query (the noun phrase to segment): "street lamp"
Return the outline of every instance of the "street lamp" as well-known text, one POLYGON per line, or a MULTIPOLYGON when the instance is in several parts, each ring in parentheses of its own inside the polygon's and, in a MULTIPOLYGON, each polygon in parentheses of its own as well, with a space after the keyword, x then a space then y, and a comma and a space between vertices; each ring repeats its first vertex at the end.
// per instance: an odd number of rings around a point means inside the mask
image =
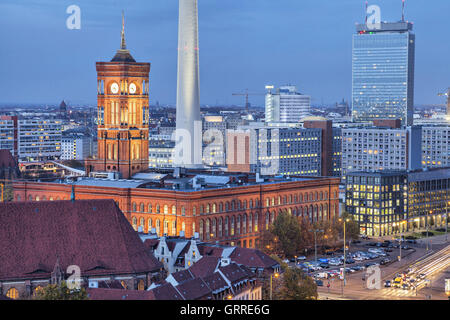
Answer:
POLYGON ((403 238, 403 229, 402 224, 407 223, 407 221, 406 220, 399 222, 399 227, 401 231, 400 235, 399 246, 399 251, 400 249, 399 254, 398 260, 400 263, 402 255, 403 254, 401 254, 403 238))
POLYGON ((279 276, 279 273, 276 272, 276 273, 270 275, 270 300, 272 300, 273 288, 272 284, 272 280, 273 276, 276 278, 280 277, 279 276))
POLYGON ((317 232, 322 232, 325 230, 318 229, 314 229, 314 233, 315 249, 315 262, 317 265, 317 243, 316 239, 317 241, 316 236, 317 232))
MULTIPOLYGON (((427 213, 426 220, 426 234, 427 232, 426 241, 426 249, 428 252, 429 248, 429 228, 428 219, 428 215, 427 213)), ((430 216, 432 214, 432 210, 430 210, 429 212, 430 216)))

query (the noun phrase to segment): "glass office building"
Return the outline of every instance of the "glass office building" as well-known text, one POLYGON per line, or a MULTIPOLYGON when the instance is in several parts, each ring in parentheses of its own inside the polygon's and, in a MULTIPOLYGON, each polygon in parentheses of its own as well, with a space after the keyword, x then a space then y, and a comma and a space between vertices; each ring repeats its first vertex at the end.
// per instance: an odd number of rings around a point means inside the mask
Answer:
POLYGON ((403 125, 412 125, 413 119, 414 77, 415 36, 412 32, 412 23, 406 22, 381 23, 377 26, 369 26, 365 24, 359 24, 355 27, 357 32, 353 36, 352 71, 352 119, 356 122, 371 121, 375 119, 401 119, 403 125))

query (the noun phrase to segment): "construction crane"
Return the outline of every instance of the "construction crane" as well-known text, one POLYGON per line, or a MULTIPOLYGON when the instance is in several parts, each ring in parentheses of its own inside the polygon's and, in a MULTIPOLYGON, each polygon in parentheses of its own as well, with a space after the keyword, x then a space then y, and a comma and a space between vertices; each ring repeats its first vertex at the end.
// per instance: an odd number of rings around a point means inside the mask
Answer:
POLYGON ((245 96, 245 105, 246 113, 249 114, 249 101, 248 96, 251 95, 259 95, 259 96, 263 95, 263 96, 267 94, 263 93, 249 93, 247 88, 245 91, 245 93, 234 93, 231 95, 236 96, 245 96))
POLYGON ((438 96, 446 96, 447 98, 447 106, 446 115, 449 116, 450 116, 450 86, 448 89, 447 87, 447 92, 445 93, 438 93, 438 96))

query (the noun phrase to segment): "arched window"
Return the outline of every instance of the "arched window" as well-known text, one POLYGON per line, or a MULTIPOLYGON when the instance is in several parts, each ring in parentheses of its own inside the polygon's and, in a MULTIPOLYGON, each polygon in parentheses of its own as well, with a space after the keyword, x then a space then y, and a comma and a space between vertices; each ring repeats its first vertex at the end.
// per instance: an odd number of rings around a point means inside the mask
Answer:
POLYGON ((145 219, 144 218, 140 218, 140 226, 142 227, 142 231, 144 231, 145 221, 145 219))
POLYGON ((141 203, 140 206, 140 210, 141 212, 145 212, 145 207, 144 203, 141 203))
POLYGON ((172 207, 172 214, 175 215, 176 215, 176 207, 174 204, 172 207))
POLYGON ((240 227, 241 221, 241 217, 242 216, 238 215, 236 221, 236 234, 239 235, 241 230, 240 227))
POLYGON ((158 203, 156 206, 156 213, 158 213, 159 215, 160 211, 160 206, 158 203))
POLYGON ((227 211, 228 213, 229 209, 229 202, 226 202, 225 205, 225 211, 227 211))
POLYGON ((253 200, 249 200, 249 208, 253 208, 253 200))
POLYGON ((274 206, 275 206, 275 199, 276 198, 272 197, 271 205, 274 206))
POLYGON ((185 208, 183 205, 181 208, 181 212, 182 216, 185 216, 186 214, 185 208))
POLYGON ((46 196, 43 196, 42 199, 42 201, 45 201, 46 200, 46 196))
POLYGON ((177 231, 176 228, 176 221, 172 221, 172 228, 171 232, 173 236, 176 236, 177 231))
POLYGON ((293 198, 291 194, 289 197, 289 204, 292 204, 293 200, 293 198))
POLYGON ((324 194, 325 200, 328 200, 328 194, 325 190, 325 196, 324 194))
POLYGON ((210 212, 210 206, 209 202, 206 206, 206 213, 209 214, 210 212))
POLYGON ((208 219, 210 218, 206 219, 205 224, 205 235, 207 240, 211 239, 210 238, 210 219, 208 219))
POLYGON ((196 231, 196 226, 194 221, 192 224, 192 234, 194 235, 196 231))
POLYGON ((135 231, 137 231, 137 218, 133 216, 132 219, 132 225, 135 231))
POLYGON ((168 225, 168 221, 164 219, 163 222, 163 233, 166 235, 168 235, 168 230, 169 226, 168 225))
POLYGON ((38 201, 40 201, 40 197, 38 196, 36 196, 35 200, 38 201))
POLYGON ((29 195, 28 199, 29 201, 33 201, 33 199, 32 195, 29 195))
POLYGON ((204 212, 204 206, 202 205, 200 205, 200 214, 201 216, 204 212))
POLYGON ((203 219, 201 219, 200 222, 199 226, 200 240, 203 240, 204 236, 204 232, 202 231, 204 231, 203 226, 203 219))
POLYGON ((157 235, 160 235, 160 220, 158 219, 156 219, 155 226, 157 235))
POLYGON ((234 236, 235 224, 235 218, 233 215, 231 218, 230 234, 232 236, 234 236))
POLYGON ((225 216, 224 231, 224 235, 227 236, 228 236, 229 224, 229 220, 228 215, 226 218, 225 216))
POLYGON ((319 219, 322 220, 323 220, 323 206, 324 205, 320 204, 319 211, 319 219))
POLYGON ((270 213, 268 212, 266 212, 265 226, 265 230, 268 230, 269 228, 270 217, 270 213))
POLYGON ((153 228, 152 222, 152 218, 149 218, 148 221, 148 232, 151 232, 152 226, 153 228))
POLYGON ((244 200, 243 205, 243 209, 247 209, 247 202, 248 201, 244 200))
POLYGON ((278 196, 278 205, 281 205, 281 196, 278 196))
POLYGON ((299 194, 299 202, 303 202, 303 195, 301 194, 299 194))
POLYGON ((314 200, 317 201, 318 199, 318 192, 315 192, 314 196, 314 200))
POLYGON ((17 289, 13 287, 14 288, 11 288, 7 291, 6 296, 11 299, 18 299, 19 297, 19 293, 17 289))
POLYGON ((320 195, 320 200, 323 200, 323 193, 321 190, 320 195))
POLYGON ((152 204, 150 204, 152 203, 148 204, 148 212, 151 213, 152 213, 152 204))
POLYGON ((253 223, 252 225, 253 217, 251 213, 249 214, 248 223, 248 230, 251 234, 253 231, 252 227, 253 223))
POLYGON ((327 219, 329 219, 327 212, 327 205, 325 205, 323 209, 324 217, 327 219))
POLYGON ((52 201, 54 200, 52 196, 50 196, 49 200, 52 201))
POLYGON ((169 212, 169 210, 168 205, 164 205, 163 210, 164 208, 164 214, 168 214, 169 212))
POLYGON ((269 204, 270 200, 269 198, 266 198, 266 207, 269 207, 270 203, 269 204))
POLYGON ((287 204, 287 196, 284 196, 283 199, 283 204, 287 204))
POLYGON ((258 232, 258 213, 255 213, 255 215, 254 220, 255 218, 254 227, 254 232, 258 232))
POLYGON ((17 194, 16 201, 21 201, 21 197, 22 196, 18 195, 17 194))
POLYGON ((212 206, 212 213, 216 213, 217 211, 217 205, 214 203, 212 206))
POLYGON ((192 211, 193 216, 196 216, 196 206, 193 206, 192 211))
POLYGON ((275 217, 275 211, 272 211, 271 216, 271 223, 274 223, 275 217))
POLYGON ((288 214, 291 215, 292 215, 292 209, 290 208, 288 208, 288 214))
POLYGON ((216 218, 213 218, 211 224, 212 222, 211 230, 212 238, 216 237, 216 225, 217 221, 216 218))
POLYGON ((223 212, 223 204, 222 201, 219 205, 219 212, 223 212))
POLYGON ((186 231, 186 227, 185 222, 182 222, 182 227, 181 229, 184 233, 186 231))
POLYGON ((221 216, 218 221, 218 236, 220 239, 223 235, 222 231, 223 223, 223 219, 221 216))
POLYGON ((145 284, 143 280, 141 280, 143 279, 139 280, 138 284, 138 288, 137 289, 141 291, 145 290, 145 284))

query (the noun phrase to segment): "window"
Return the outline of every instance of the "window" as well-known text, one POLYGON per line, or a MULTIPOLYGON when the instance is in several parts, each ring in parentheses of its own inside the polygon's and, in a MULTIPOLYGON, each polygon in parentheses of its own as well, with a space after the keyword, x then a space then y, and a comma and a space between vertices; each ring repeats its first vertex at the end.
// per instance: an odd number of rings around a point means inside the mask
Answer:
POLYGON ((134 217, 132 219, 132 225, 135 231, 137 231, 137 219, 138 218, 134 217))
POLYGON ((185 208, 186 207, 182 206, 181 211, 182 216, 185 216, 185 208))
POLYGON ((169 212, 168 205, 164 205, 164 214, 168 214, 169 212))
POLYGON ((145 212, 145 208, 144 203, 141 203, 140 206, 140 210, 141 212, 145 212))
POLYGON ((158 203, 156 206, 156 213, 158 213, 159 215, 160 211, 160 206, 158 203))
POLYGON ((195 205, 192 209, 193 216, 196 216, 196 208, 195 205))
POLYGON ((19 293, 17 289, 15 288, 11 288, 7 291, 6 295, 8 298, 13 299, 18 299, 19 297, 19 293))
POLYGON ((152 220, 150 217, 148 220, 148 232, 150 232, 152 228, 152 220))
POLYGON ((172 214, 176 215, 176 207, 174 204, 172 207, 172 214))
POLYGON ((148 212, 151 213, 152 213, 152 204, 148 204, 148 212))
POLYGON ((132 211, 135 212, 137 211, 137 207, 135 202, 133 202, 132 205, 132 211))
POLYGON ((145 290, 145 284, 143 280, 141 280, 143 279, 139 280, 138 284, 138 288, 137 289, 141 291, 145 290))

